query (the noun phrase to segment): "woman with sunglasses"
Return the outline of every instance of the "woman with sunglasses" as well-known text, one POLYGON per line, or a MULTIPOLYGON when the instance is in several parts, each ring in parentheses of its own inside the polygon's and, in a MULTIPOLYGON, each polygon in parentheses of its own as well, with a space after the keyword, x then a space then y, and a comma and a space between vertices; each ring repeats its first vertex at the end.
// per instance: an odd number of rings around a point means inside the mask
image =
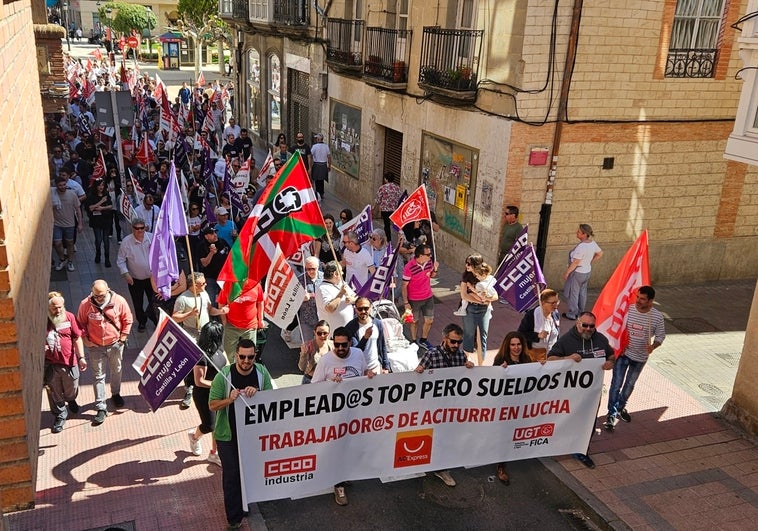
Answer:
POLYGON ((301 345, 298 367, 303 373, 302 385, 311 383, 314 371, 319 361, 323 355, 332 350, 334 346, 332 340, 328 339, 330 332, 329 324, 324 320, 318 321, 313 329, 314 333, 314 338, 306 342, 301 345))

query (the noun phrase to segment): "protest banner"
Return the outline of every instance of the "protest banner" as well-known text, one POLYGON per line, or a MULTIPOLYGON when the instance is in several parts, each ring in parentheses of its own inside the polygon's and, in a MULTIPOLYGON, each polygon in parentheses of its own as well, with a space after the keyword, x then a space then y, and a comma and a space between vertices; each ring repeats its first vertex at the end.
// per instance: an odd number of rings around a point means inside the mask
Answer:
POLYGON ((348 231, 354 231, 358 239, 358 243, 362 245, 367 244, 372 231, 373 231, 373 224, 371 206, 367 205, 359 214, 342 224, 338 229, 338 230, 342 236, 348 231))
POLYGON ((402 476, 463 466, 468 467, 520 459, 586 452, 592 434, 603 383, 602 359, 577 362, 570 360, 497 367, 457 368, 385 374, 370 379, 361 377, 261 392, 246 400, 234 402, 243 486, 247 503, 321 493, 342 481, 402 476))

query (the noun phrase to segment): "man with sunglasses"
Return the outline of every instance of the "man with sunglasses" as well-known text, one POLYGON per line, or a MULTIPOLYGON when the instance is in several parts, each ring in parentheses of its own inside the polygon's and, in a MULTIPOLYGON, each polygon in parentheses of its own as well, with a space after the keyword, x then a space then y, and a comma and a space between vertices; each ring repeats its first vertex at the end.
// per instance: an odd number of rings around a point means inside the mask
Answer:
MULTIPOLYGON (((458 325, 454 323, 450 323, 444 327, 442 343, 439 346, 427 349, 415 370, 417 373, 421 374, 427 370, 464 366, 470 369, 474 367, 474 363, 467 358, 466 353, 462 350, 463 336, 463 329, 458 325)), ((447 486, 452 487, 456 486, 456 482, 448 470, 435 471, 433 474, 443 481, 447 486)))
MULTIPOLYGON (((581 362, 582 359, 604 359, 605 361, 602 366, 603 370, 609 370, 613 369, 615 357, 614 350, 610 345, 608 339, 601 333, 596 330, 596 316, 590 312, 582 312, 579 316, 574 327, 558 339, 548 353, 547 361, 566 359, 572 359, 576 362, 581 362)), ((594 462, 588 454, 577 453, 573 456, 588 468, 595 468, 594 462)))
POLYGON ((240 338, 236 345, 234 363, 221 369, 214 378, 209 393, 209 409, 217 412, 214 435, 222 465, 222 483, 224 498, 225 511, 229 529, 238 529, 247 514, 242 502, 240 467, 238 453, 235 409, 234 404, 237 399, 243 400, 251 398, 260 390, 273 390, 270 374, 264 366, 255 362, 256 354, 255 343, 249 338, 240 338))
POLYGON ((359 297, 354 304, 357 316, 345 326, 355 346, 363 352, 368 368, 376 374, 390 373, 390 367, 381 319, 371 317, 371 301, 365 297, 359 297))
POLYGON ((133 320, 129 305, 123 297, 111 291, 105 280, 97 280, 93 283, 90 295, 80 302, 76 318, 82 331, 82 339, 89 352, 90 362, 93 372, 96 414, 92 424, 96 426, 103 423, 107 414, 107 408, 105 394, 106 362, 110 370, 112 402, 117 408, 124 407, 124 401, 120 394, 123 350, 132 326, 133 320))
POLYGON ((132 220, 132 234, 123 238, 117 257, 117 267, 127 283, 138 323, 138 331, 143 333, 146 329, 146 323, 149 318, 156 326, 158 320, 151 302, 153 293, 151 281, 151 271, 149 257, 149 251, 153 236, 147 232, 147 227, 144 219, 137 217, 132 220), (145 299, 147 299, 147 307, 145 307, 145 299))
MULTIPOLYGON (((322 356, 315 368, 311 382, 313 384, 327 380, 341 383, 342 379, 364 376, 372 377, 376 374, 368 368, 364 355, 359 349, 351 346, 351 337, 346 327, 337 327, 333 333, 333 349, 322 356)), ((344 506, 348 504, 345 489, 345 483, 338 483, 334 488, 335 502, 339 505, 344 506)))

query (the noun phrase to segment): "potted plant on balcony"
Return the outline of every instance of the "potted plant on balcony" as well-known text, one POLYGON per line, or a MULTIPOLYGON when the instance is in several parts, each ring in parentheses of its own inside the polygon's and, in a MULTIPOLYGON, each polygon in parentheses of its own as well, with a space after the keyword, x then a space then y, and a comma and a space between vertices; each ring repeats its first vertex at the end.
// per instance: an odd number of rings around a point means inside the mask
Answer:
POLYGON ((436 68, 432 66, 424 66, 421 71, 422 82, 431 85, 436 86, 440 86, 441 76, 441 72, 436 68))
POLYGON ((374 55, 370 55, 366 64, 366 73, 376 76, 381 76, 381 57, 374 55))
POLYGON ((400 83, 406 81, 405 68, 405 62, 398 60, 393 63, 393 83, 400 83))

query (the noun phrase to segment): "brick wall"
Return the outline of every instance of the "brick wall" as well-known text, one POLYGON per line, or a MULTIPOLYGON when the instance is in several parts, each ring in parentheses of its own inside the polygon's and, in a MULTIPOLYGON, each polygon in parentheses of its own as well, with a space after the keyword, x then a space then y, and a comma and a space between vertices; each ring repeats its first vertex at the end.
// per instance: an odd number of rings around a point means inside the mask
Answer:
POLYGON ((43 356, 42 345, 46 312, 46 293, 48 289, 52 219, 49 207, 49 186, 38 74, 34 67, 37 63, 29 0, 21 0, 0 5, 0 85, 6 88, 0 98, 0 248, 0 498, 3 511, 32 507, 36 483, 40 417, 43 356))

